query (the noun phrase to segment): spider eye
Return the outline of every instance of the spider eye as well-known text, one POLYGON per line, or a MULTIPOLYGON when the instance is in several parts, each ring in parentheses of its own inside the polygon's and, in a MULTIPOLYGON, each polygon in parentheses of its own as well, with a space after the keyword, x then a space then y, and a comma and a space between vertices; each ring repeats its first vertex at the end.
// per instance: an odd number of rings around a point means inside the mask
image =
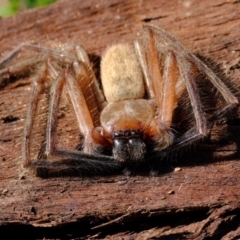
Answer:
POLYGON ((138 137, 133 137, 135 138, 115 138, 113 141, 113 154, 117 161, 123 162, 130 161, 135 162, 139 162, 143 160, 146 152, 146 146, 142 139, 138 137))

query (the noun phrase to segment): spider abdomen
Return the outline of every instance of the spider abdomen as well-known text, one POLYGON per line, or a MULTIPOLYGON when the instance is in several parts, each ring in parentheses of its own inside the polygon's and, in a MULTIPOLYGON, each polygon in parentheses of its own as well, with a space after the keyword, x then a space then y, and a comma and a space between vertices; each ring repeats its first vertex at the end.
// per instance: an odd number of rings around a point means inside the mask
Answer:
POLYGON ((102 59, 101 66, 101 78, 105 97, 108 102, 113 102, 120 101, 128 99, 139 99, 144 97, 145 91, 144 83, 142 74, 139 62, 134 50, 134 48, 127 44, 118 44, 110 47, 106 52, 102 59))

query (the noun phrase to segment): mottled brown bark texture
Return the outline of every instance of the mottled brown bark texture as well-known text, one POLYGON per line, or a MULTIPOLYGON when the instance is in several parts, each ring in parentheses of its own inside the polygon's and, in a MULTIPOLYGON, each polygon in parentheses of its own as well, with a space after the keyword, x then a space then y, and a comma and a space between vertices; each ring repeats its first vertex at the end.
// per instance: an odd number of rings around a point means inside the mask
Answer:
MULTIPOLYGON (((27 172, 21 166, 21 145, 23 129, 31 85, 26 81, 21 82, 17 81, 0 90, 0 232, 8 239, 48 238, 66 238, 147 239, 240 239, 240 184, 239 137, 240 129, 238 115, 233 120, 216 124, 205 147, 197 147, 189 153, 178 157, 176 161, 166 163, 168 171, 162 171, 156 176, 147 173, 129 176, 124 173, 109 176, 81 177, 55 177, 44 179, 27 172), (180 167, 179 171, 174 171, 174 167, 180 167)), ((240 4, 239 0, 191 1, 187 0, 157 1, 138 0, 70 1, 61 1, 44 8, 29 10, 12 17, 0 20, 0 54, 10 50, 23 42, 34 42, 45 44, 50 41, 82 44, 90 54, 101 55, 108 45, 118 42, 130 42, 134 39, 144 23, 151 23, 159 26, 174 34, 181 42, 195 53, 210 59, 221 68, 226 77, 236 82, 240 82, 240 4)), ((61 139, 66 139, 69 133, 76 134, 77 127, 71 123, 61 131, 61 139)))

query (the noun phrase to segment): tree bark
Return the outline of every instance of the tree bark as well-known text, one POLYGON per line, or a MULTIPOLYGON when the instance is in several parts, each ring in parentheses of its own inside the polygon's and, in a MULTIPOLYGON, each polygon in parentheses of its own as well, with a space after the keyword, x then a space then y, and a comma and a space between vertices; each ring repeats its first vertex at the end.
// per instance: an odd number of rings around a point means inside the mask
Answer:
MULTIPOLYGON (((30 229, 34 238, 99 238, 114 239, 118 237, 124 239, 203 239, 240 239, 240 184, 239 139, 240 128, 237 114, 233 120, 215 126, 207 143, 207 148, 197 147, 190 155, 186 154, 177 161, 168 163, 172 170, 163 172, 156 176, 139 174, 130 177, 124 173, 109 176, 81 177, 55 177, 44 179, 36 176, 21 167, 21 146, 23 129, 31 85, 29 81, 21 80, 0 88, 0 165, 0 231, 10 238, 14 236, 25 239, 30 236, 30 229)), ((181 42, 195 53, 210 59, 220 66, 225 76, 239 85, 240 67, 240 2, 235 0, 197 1, 166 1, 140 1, 128 0, 99 1, 95 0, 87 1, 70 0, 58 2, 47 7, 25 11, 12 17, 0 20, 0 53, 4 54, 24 42, 48 45, 48 42, 76 44, 82 44, 91 55, 101 55, 108 45, 118 42, 129 42, 134 40, 144 23, 155 24, 174 34, 181 42)), ((70 126, 65 123, 65 127, 61 133, 61 139, 65 139, 70 135, 76 135, 77 128, 74 124, 70 126)))

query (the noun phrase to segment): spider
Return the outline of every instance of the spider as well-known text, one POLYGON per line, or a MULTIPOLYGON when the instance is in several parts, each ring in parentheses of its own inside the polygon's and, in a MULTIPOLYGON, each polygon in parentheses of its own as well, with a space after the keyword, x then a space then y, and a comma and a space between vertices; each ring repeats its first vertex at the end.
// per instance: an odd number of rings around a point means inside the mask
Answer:
POLYGON ((185 47, 173 36, 157 26, 151 25, 144 25, 142 31, 133 43, 120 43, 110 46, 102 56, 101 65, 101 82, 96 78, 87 53, 82 46, 69 46, 58 49, 45 48, 38 45, 24 44, 16 48, 0 60, 0 78, 23 75, 33 66, 38 66, 33 80, 29 107, 27 113, 22 145, 22 161, 24 167, 32 166, 36 168, 80 168, 101 169, 107 167, 111 169, 118 168, 124 165, 136 165, 142 162, 146 162, 153 156, 159 160, 174 151, 206 137, 210 130, 213 122, 233 109, 239 104, 235 92, 211 70, 208 66, 185 47), (67 94, 75 113, 80 133, 84 136, 82 140, 81 149, 74 150, 58 149, 55 144, 55 135, 58 119, 57 115, 62 94, 67 94), (36 162, 32 162, 30 154, 33 125, 42 89, 50 82, 48 113, 45 135, 45 141, 36 162), (16 60, 20 53, 31 50, 35 55, 20 61, 16 60), (60 156, 60 161, 51 162, 51 156, 60 156))

